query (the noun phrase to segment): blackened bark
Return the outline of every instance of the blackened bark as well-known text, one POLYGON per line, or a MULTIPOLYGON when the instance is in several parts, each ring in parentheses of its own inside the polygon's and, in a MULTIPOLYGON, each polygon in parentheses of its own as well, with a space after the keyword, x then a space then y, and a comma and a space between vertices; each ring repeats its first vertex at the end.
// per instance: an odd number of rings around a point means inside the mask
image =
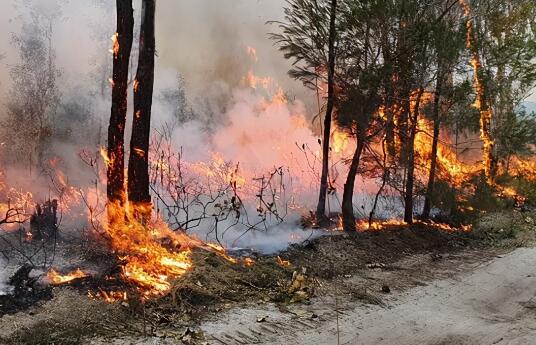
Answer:
POLYGON ((427 187, 422 215, 422 219, 426 220, 430 218, 431 204, 431 199, 433 194, 435 181, 437 161, 437 156, 439 139, 441 118, 440 117, 441 97, 443 85, 443 76, 441 68, 439 68, 434 97, 433 114, 433 121, 434 125, 433 130, 433 140, 431 154, 431 162, 427 187))
POLYGON ((107 151, 109 159, 107 169, 107 196, 109 202, 122 202, 124 197, 124 136, 127 108, 128 69, 133 38, 133 26, 134 24, 132 2, 131 0, 116 0, 117 14, 117 31, 114 37, 113 62, 112 93, 112 102, 111 113, 108 131, 108 142, 107 151))
POLYGON ((351 163, 346 181, 344 185, 344 190, 343 194, 342 207, 343 229, 348 232, 356 232, 356 222, 354 214, 353 205, 353 193, 355 184, 355 180, 360 160, 364 146, 364 140, 358 136, 357 141, 357 146, 354 153, 351 163))
POLYGON ((405 204, 404 221, 408 224, 413 224, 413 197, 414 181, 415 159, 415 148, 414 146, 417 129, 420 104, 421 99, 424 89, 421 88, 417 96, 413 113, 411 114, 410 133, 408 140, 407 151, 407 170, 405 192, 405 204))
POLYGON ((134 85, 134 114, 130 147, 130 151, 128 171, 128 193, 129 201, 149 204, 151 201, 149 190, 149 148, 150 132, 151 112, 153 92, 154 78, 155 44, 155 0, 143 0, 142 5, 138 68, 134 85))
POLYGON ((330 23, 328 49, 328 96, 325 116, 324 121, 324 129, 322 147, 322 171, 320 184, 319 199, 316 212, 316 218, 319 223, 325 222, 326 218, 326 201, 328 186, 329 158, 332 115, 334 106, 335 96, 334 84, 335 64, 336 55, 335 51, 336 31, 337 0, 331 0, 330 23))

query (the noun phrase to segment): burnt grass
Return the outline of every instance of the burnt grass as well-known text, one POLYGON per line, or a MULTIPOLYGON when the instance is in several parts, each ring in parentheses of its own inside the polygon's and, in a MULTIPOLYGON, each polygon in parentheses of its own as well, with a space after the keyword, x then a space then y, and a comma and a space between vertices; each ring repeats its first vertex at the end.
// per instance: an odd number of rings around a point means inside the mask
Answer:
MULTIPOLYGON (((68 302, 68 312, 58 312, 54 318, 37 322, 29 329, 19 330, 12 334, 7 344, 76 344, 83 338, 97 336, 114 338, 121 335, 149 335, 162 329, 167 330, 190 326, 206 317, 234 307, 274 303, 282 309, 293 303, 309 303, 311 298, 336 294, 347 296, 348 300, 371 304, 382 304, 384 294, 397 292, 439 277, 437 272, 459 264, 473 253, 481 259, 487 255, 494 255, 497 243, 513 243, 512 238, 529 233, 534 241, 534 224, 525 224, 523 216, 516 222, 519 232, 505 231, 497 226, 498 221, 492 218, 489 223, 494 226, 467 233, 448 233, 421 224, 410 227, 396 226, 380 231, 350 234, 336 232, 293 246, 279 254, 280 258, 291 262, 289 266, 281 265, 276 255, 254 257, 255 265, 247 266, 243 263, 232 263, 213 253, 197 250, 192 253, 194 269, 172 283, 172 287, 168 294, 160 298, 143 301, 134 293, 129 293, 129 300, 111 304, 87 298, 87 291, 114 290, 121 289, 134 292, 135 288, 118 279, 109 279, 104 276, 87 278, 52 289, 53 300, 39 302, 25 312, 38 315, 50 313, 50 309, 62 309, 65 293, 74 302, 68 302), (296 293, 288 289, 293 284, 293 275, 305 269, 306 275, 305 288, 300 287, 300 298, 296 300, 296 293), (71 312, 85 315, 83 323, 76 318, 62 315, 71 312), (80 311, 70 310, 73 304, 79 304, 80 311), (459 260, 443 259, 456 256, 459 260)), ((107 275, 117 275, 112 270, 107 275)), ((0 337, 0 343, 8 339, 0 337)), ((514 246, 526 244, 515 242, 514 246)))

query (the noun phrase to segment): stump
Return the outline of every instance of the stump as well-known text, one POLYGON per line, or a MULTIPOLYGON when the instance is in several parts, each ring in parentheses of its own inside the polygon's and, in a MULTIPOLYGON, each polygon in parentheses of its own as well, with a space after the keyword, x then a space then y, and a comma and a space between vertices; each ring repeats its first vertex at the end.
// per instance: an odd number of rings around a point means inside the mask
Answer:
POLYGON ((30 219, 30 229, 33 238, 38 239, 46 239, 55 238, 57 229, 57 217, 58 201, 55 199, 46 201, 44 204, 37 204, 35 212, 30 219))

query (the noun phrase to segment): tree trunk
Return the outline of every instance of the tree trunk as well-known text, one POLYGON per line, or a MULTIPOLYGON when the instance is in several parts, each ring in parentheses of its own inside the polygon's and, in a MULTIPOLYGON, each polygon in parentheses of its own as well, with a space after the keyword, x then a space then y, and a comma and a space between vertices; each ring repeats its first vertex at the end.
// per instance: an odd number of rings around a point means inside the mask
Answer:
MULTIPOLYGON (((155 0, 143 0, 142 5, 138 68, 134 85, 134 114, 130 147, 130 151, 128 173, 128 193, 129 201, 140 204, 149 205, 151 201, 149 190, 149 148, 150 132, 151 112, 153 92, 154 76, 155 44, 155 0)), ((143 209, 144 216, 150 216, 150 206, 143 209)))
POLYGON ((331 3, 329 40, 328 63, 328 96, 325 116, 324 121, 324 129, 322 147, 322 172, 321 176, 319 198, 316 213, 317 222, 320 223, 325 222, 326 218, 326 201, 328 186, 329 158, 332 115, 334 104, 335 93, 334 86, 335 62, 336 55, 335 51, 336 29, 337 0, 332 0, 331 3))
POLYGON ((133 38, 133 26, 134 24, 132 2, 131 0, 116 0, 117 14, 117 31, 114 37, 113 58, 112 101, 111 113, 108 131, 108 145, 107 150, 108 154, 107 171, 107 196, 109 202, 122 202, 124 199, 124 136, 127 108, 127 95, 129 62, 133 38))
POLYGON ((364 143, 363 139, 358 136, 357 139, 357 146, 354 153, 348 174, 344 187, 342 206, 343 228, 345 231, 352 232, 356 232, 356 224, 353 207, 353 193, 355 184, 355 180, 361 156, 364 147, 364 143))
POLYGON ((443 73, 440 66, 438 69, 438 75, 436 83, 436 88, 434 97, 433 114, 433 120, 434 124, 433 131, 433 140, 431 154, 431 162, 427 187, 424 205, 422 214, 422 218, 426 220, 430 218, 431 204, 431 200, 433 193, 436 172, 438 147, 441 121, 440 116, 440 108, 441 104, 440 100, 443 86, 443 73))
POLYGON ((408 224, 413 224, 413 197, 414 179, 415 159, 415 155, 414 146, 418 122, 419 110, 420 106, 420 102, 424 89, 421 88, 417 96, 415 104, 415 108, 412 115, 411 113, 410 135, 408 139, 407 151, 407 170, 405 190, 405 206, 404 221, 408 224))
POLYGON ((495 156, 495 142, 492 133, 492 127, 493 113, 490 105, 486 88, 486 82, 483 77, 482 72, 482 62, 478 47, 475 43, 476 36, 475 33, 476 19, 470 17, 472 9, 466 1, 461 0, 461 4, 464 10, 467 21, 467 40, 466 44, 472 54, 472 58, 471 63, 474 70, 474 86, 476 93, 476 101, 475 105, 478 109, 480 114, 480 137, 483 143, 483 158, 485 175, 487 184, 494 185, 495 175, 497 171, 497 160, 495 156))

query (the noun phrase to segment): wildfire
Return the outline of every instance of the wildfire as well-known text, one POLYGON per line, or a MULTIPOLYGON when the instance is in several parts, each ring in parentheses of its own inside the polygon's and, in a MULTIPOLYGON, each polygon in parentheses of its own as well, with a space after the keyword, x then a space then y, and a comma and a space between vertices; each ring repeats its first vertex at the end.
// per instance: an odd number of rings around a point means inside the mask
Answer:
POLYGON ((252 71, 248 71, 248 72, 244 80, 245 85, 253 89, 256 89, 260 87, 267 90, 273 88, 275 84, 273 79, 270 77, 259 77, 255 75, 252 71))
MULTIPOLYGON (((369 222, 366 220, 361 220, 357 222, 357 228, 364 232, 371 231, 379 231, 383 230, 392 229, 409 226, 408 224, 401 220, 391 219, 392 220, 380 221, 373 221, 369 226, 369 222)), ((462 225, 459 227, 454 227, 444 223, 440 223, 429 220, 430 221, 416 221, 415 224, 424 226, 436 229, 442 231, 451 233, 458 232, 468 232, 472 231, 472 225, 462 225)))
POLYGON ((357 222, 357 227, 358 229, 362 229, 362 231, 378 231, 394 227, 404 226, 408 225, 404 222, 400 220, 392 219, 393 220, 379 221, 374 221, 370 223, 366 220, 361 220, 357 222))
POLYGON ((135 216, 139 214, 146 214, 148 205, 142 204, 138 205, 113 203, 107 206, 108 219, 105 227, 113 248, 117 251, 123 261, 122 272, 124 278, 133 282, 142 289, 145 296, 158 295, 170 289, 170 280, 184 274, 192 265, 190 257, 191 251, 189 247, 190 239, 185 235, 178 234, 170 231, 164 223, 158 220, 145 224, 135 216))
POLYGON ((331 147, 334 152, 339 154, 345 152, 345 151, 349 144, 349 140, 348 135, 341 130, 335 125, 332 133, 331 142, 331 147))
POLYGON ((521 176, 526 179, 530 181, 536 181, 536 161, 532 160, 524 160, 516 156, 511 159, 510 166, 510 172, 517 176, 521 176))
MULTIPOLYGON (((480 167, 477 165, 468 165, 459 160, 458 156, 453 150, 448 136, 446 136, 438 143, 437 160, 438 165, 442 168, 437 172, 439 175, 444 174, 444 178, 457 186, 461 185, 470 178, 470 176, 479 171, 480 167)), ((418 154, 417 156, 418 166, 424 168, 423 173, 427 172, 431 163, 431 151, 433 140, 433 124, 422 116, 418 121, 418 131, 415 140, 415 149, 418 154)))
POLYGON ((48 273, 47 272, 47 277, 52 284, 56 285, 65 284, 77 279, 80 279, 88 276, 87 274, 78 268, 74 271, 64 275, 62 275, 53 269, 50 269, 48 273))

